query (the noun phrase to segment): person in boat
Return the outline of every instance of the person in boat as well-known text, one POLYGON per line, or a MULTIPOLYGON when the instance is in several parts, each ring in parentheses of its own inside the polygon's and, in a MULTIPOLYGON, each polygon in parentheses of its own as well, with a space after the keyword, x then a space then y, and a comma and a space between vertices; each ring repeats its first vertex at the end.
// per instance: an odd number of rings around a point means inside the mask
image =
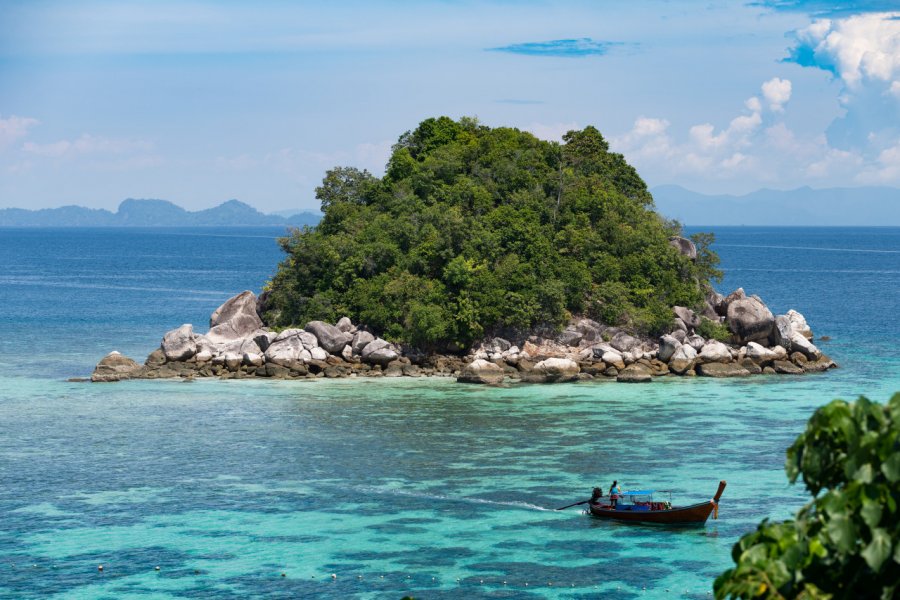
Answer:
POLYGON ((589 501, 589 505, 595 505, 600 504, 602 496, 603 496, 601 488, 595 487, 592 492, 592 495, 589 501))
POLYGON ((616 480, 615 479, 609 489, 610 504, 614 507, 617 505, 617 501, 621 492, 621 490, 616 480))

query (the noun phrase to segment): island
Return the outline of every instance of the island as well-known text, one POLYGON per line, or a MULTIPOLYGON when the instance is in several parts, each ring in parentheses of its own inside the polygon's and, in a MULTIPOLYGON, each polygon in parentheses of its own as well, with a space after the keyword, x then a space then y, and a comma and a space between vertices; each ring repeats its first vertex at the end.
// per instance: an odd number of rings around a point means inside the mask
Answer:
POLYGON ((0 227, 23 228, 34 228, 53 227, 58 228, 91 227, 101 228, 112 227, 126 228, 183 227, 201 227, 294 226, 315 225, 321 217, 317 212, 305 211, 287 216, 262 213, 242 202, 232 199, 212 208, 196 211, 189 211, 169 201, 156 199, 129 199, 121 202, 116 212, 100 209, 92 209, 80 206, 66 206, 55 208, 32 210, 17 208, 0 209, 0 227))
POLYGON ((447 376, 462 382, 495 384, 513 380, 538 383, 611 378, 623 382, 646 382, 667 375, 723 377, 820 372, 837 366, 813 344, 813 334, 802 314, 793 310, 776 317, 761 299, 739 289, 724 297, 712 287, 721 276, 710 233, 684 237, 680 224, 657 215, 645 182, 594 126, 565 134, 562 143, 544 141, 518 129, 486 126, 473 119, 429 118, 399 137, 382 178, 349 166, 329 170, 317 192, 324 216, 316 226, 295 229, 279 242, 287 255, 262 293, 243 291, 212 312, 207 333, 197 333, 190 323, 167 332, 143 365, 115 352, 104 357, 93 372, 92 381, 176 377, 273 378, 447 376))

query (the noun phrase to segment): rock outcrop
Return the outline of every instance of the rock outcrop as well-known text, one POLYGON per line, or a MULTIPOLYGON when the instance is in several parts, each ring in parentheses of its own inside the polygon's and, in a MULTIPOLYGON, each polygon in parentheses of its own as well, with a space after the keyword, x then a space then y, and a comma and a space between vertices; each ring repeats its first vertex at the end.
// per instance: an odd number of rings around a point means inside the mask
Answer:
POLYGON ((668 363, 669 369, 675 373, 679 374, 683 374, 692 368, 697 358, 697 353, 691 345, 684 344, 677 349, 668 363))
POLYGON ((194 335, 192 324, 185 324, 180 327, 170 331, 165 334, 161 343, 161 348, 165 356, 168 361, 185 361, 192 357, 197 353, 199 346, 198 336, 194 335))
POLYGON ((537 363, 523 378, 526 381, 538 383, 549 382, 547 383, 572 381, 576 379, 580 371, 578 364, 573 360, 565 358, 548 358, 537 363))
POLYGON ((695 244, 689 239, 678 236, 669 237, 669 243, 679 251, 679 253, 691 260, 697 260, 697 252, 695 244))
POLYGON ((838 366, 812 343, 813 335, 803 315, 793 310, 775 318, 760 298, 738 289, 727 296, 708 294, 704 315, 727 324, 732 334, 731 343, 705 338, 693 331, 701 325, 700 316, 688 307, 673 307, 673 331, 654 340, 585 318, 576 318, 559 333, 533 334, 514 338, 490 337, 473 347, 466 356, 431 354, 394 345, 344 317, 334 325, 315 320, 300 328, 270 331, 259 317, 260 300, 251 292, 243 292, 225 302, 210 316, 210 331, 199 335, 189 323, 168 332, 143 365, 114 352, 103 358, 93 372, 92 381, 117 381, 136 378, 217 377, 231 378, 260 377, 287 379, 322 377, 403 377, 436 376, 455 377, 459 382, 497 384, 507 380, 530 382, 568 382, 610 378, 622 382, 646 382, 669 375, 717 377, 732 377, 756 374, 795 374, 821 372, 838 366))
POLYGON ((629 383, 645 383, 651 381, 653 372, 650 366, 640 363, 633 363, 620 372, 617 377, 617 381, 629 383))
POLYGON ((339 354, 347 344, 351 343, 353 336, 348 331, 344 331, 336 326, 320 321, 311 321, 304 326, 304 330, 313 334, 318 341, 318 345, 323 348, 326 352, 333 354, 339 354))
POLYGON ((133 378, 140 375, 142 367, 132 359, 125 356, 116 351, 112 351, 103 358, 96 366, 91 376, 91 382, 115 382, 133 378))
POLYGON ((663 362, 667 362, 671 359, 675 352, 681 344, 677 339, 670 335, 665 335, 660 338, 657 354, 658 359, 663 362))
POLYGON ((456 382, 465 383, 492 384, 497 384, 502 383, 505 378, 505 372, 496 364, 483 359, 476 359, 467 365, 462 371, 456 382))
POLYGON ((228 300, 211 314, 209 331, 206 337, 213 341, 227 341, 247 337, 263 328, 263 324, 256 311, 257 303, 256 295, 250 291, 245 291, 228 300))
POLYGON ((738 298, 728 302, 726 322, 729 329, 733 334, 736 342, 743 344, 752 341, 768 340, 773 328, 775 318, 766 305, 758 297, 753 296, 749 297, 738 298))
POLYGON ((733 363, 727 364, 716 362, 714 363, 704 363, 697 366, 697 373, 702 376, 719 378, 748 376, 752 373, 739 364, 733 363))

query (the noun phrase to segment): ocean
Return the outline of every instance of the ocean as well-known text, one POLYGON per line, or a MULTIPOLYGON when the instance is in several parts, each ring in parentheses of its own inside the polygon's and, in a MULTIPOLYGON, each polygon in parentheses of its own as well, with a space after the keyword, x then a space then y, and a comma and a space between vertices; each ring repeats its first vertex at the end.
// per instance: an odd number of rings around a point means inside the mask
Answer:
POLYGON ((0 548, 0 598, 398 598, 592 598, 613 592, 616 598, 709 598, 714 578, 732 564, 731 546, 763 518, 788 519, 807 499, 801 484, 789 486, 783 470, 784 454, 815 408, 836 397, 852 399, 861 394, 882 402, 900 388, 900 320, 900 228, 734 228, 713 228, 726 277, 718 288, 726 293, 739 286, 762 297, 777 314, 794 307, 805 315, 825 350, 842 368, 822 374, 722 380, 670 378, 643 386, 604 382, 498 388, 458 385, 446 379, 271 381, 139 381, 110 384, 71 383, 69 377, 87 376, 101 357, 114 348, 142 362, 165 331, 187 322, 204 331, 211 311, 236 292, 261 289, 282 257, 273 227, 222 230, 0 229, 0 548), (699 528, 624 525, 597 521, 574 509, 551 510, 589 497, 592 486, 608 487, 614 478, 624 487, 670 490, 677 505, 711 497, 720 478, 728 481, 717 519, 699 528))

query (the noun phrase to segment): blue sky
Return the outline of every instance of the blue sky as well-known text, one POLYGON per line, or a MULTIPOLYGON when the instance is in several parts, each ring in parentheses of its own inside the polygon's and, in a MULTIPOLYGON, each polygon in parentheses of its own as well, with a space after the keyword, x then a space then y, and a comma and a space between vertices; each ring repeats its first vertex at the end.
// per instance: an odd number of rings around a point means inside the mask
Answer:
POLYGON ((674 183, 706 193, 743 193, 761 188, 900 185, 900 10, 895 2, 837 2, 789 0, 734 2, 400 2, 88 2, 5 2, 0 5, 0 207, 42 208, 73 204, 112 209, 125 197, 164 198, 196 210, 236 197, 265 211, 318 208, 313 192, 327 167, 352 164, 380 174, 394 140, 429 115, 476 116, 486 124, 516 126, 550 140, 573 128, 595 125, 638 169, 651 186, 674 183))

